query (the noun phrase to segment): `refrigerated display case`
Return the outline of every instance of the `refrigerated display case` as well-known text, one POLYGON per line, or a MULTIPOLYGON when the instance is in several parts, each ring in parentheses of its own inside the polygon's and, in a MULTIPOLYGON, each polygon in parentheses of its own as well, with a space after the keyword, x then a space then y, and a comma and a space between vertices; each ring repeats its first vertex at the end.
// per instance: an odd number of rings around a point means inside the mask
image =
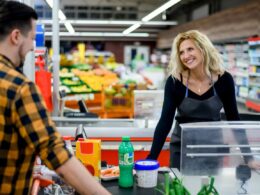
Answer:
MULTIPOLYGON (((260 178, 260 171, 252 169, 247 166, 247 161, 254 160, 260 162, 260 139, 259 122, 210 122, 185 124, 181 125, 182 129, 181 163, 181 169, 180 174, 186 187, 192 192, 198 192, 201 187, 202 177, 213 176, 215 179, 215 187, 220 194, 260 194, 260 186, 258 185, 260 178)), ((176 169, 174 173, 179 173, 176 169)))

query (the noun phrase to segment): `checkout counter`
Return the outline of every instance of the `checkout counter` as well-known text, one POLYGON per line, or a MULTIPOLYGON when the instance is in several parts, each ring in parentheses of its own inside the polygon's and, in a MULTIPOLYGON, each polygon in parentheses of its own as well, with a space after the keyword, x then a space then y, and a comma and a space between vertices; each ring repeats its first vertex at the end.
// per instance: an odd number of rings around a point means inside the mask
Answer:
MULTIPOLYGON (((138 187, 136 183, 134 185, 132 188, 120 188, 118 185, 118 180, 115 180, 111 181, 102 181, 102 184, 111 194, 116 195, 162 195, 161 193, 154 188, 142 188, 138 187)), ((164 177, 163 174, 158 174, 158 183, 160 183, 164 181, 164 177)))
MULTIPOLYGON (((101 145, 102 153, 101 155, 102 161, 106 161, 110 165, 118 165, 118 148, 120 143, 123 136, 130 136, 135 152, 135 160, 140 160, 146 158, 149 153, 151 147, 154 131, 158 120, 146 119, 105 119, 83 118, 74 118, 56 117, 52 118, 56 125, 58 130, 62 136, 71 136, 75 137, 76 131, 81 125, 89 139, 100 139, 102 144, 101 145), (113 156, 113 158, 110 157, 113 156)), ((169 166, 169 144, 171 132, 168 137, 161 153, 158 160, 161 166, 169 166)))
MULTIPOLYGON (((260 170, 253 170, 246 166, 246 161, 253 159, 260 162, 260 122, 239 121, 233 122, 222 121, 220 122, 189 123, 181 125, 182 129, 181 164, 181 170, 171 169, 182 180, 185 187, 193 194, 197 194, 201 188, 202 184, 208 176, 213 176, 215 180, 214 186, 220 195, 241 194, 247 194, 251 195, 260 194, 260 170)), ((133 144, 135 148, 135 160, 139 160, 136 152, 146 152, 144 156, 138 157, 141 159, 147 155, 150 149, 154 131, 157 121, 138 119, 82 119, 52 118, 58 127, 58 131, 63 135, 67 135, 74 136, 79 124, 82 124, 87 134, 88 138, 98 138, 102 140, 102 156, 108 151, 114 151, 113 156, 116 160, 111 160, 111 153, 101 159, 108 161, 108 164, 112 164, 117 163, 117 149, 122 136, 130 136, 133 144)), ((106 187, 112 194, 160 194, 157 190, 140 188, 135 185, 132 189, 122 189, 118 187, 117 180, 113 181, 102 181, 102 185, 106 187)), ((165 156, 160 156, 162 162, 169 159, 169 152, 165 156)), ((163 175, 159 173, 158 182, 163 182, 163 175)), ((169 151, 168 142, 164 147, 164 151, 169 151)), ((160 162, 162 167, 167 165, 160 162)))

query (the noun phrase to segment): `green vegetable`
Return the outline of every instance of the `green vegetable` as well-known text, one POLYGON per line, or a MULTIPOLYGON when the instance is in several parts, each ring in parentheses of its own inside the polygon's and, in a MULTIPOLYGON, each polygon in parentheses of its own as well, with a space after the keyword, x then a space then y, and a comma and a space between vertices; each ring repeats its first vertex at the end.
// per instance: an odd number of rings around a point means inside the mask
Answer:
POLYGON ((169 173, 166 173, 164 176, 164 183, 160 183, 157 187, 156 190, 162 194, 165 195, 190 195, 190 192, 182 185, 182 181, 181 181, 177 178, 172 179, 169 177, 169 173))
POLYGON ((197 195, 219 195, 218 191, 215 189, 214 184, 214 177, 211 177, 210 182, 210 184, 208 185, 204 185, 198 193, 197 195))

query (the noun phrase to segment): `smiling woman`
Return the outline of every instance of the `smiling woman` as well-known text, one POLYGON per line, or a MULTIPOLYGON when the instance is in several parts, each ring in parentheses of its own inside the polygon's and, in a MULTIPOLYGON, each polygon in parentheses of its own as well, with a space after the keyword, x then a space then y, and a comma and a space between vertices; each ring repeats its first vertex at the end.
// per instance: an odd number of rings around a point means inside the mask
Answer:
MULTIPOLYGON (((152 147, 147 159, 157 159, 161 151, 163 145, 173 123, 174 117, 176 121, 173 133, 171 137, 170 150, 170 166, 176 168, 180 169, 181 129, 180 124, 184 123, 195 122, 220 121, 220 111, 223 106, 227 120, 239 120, 239 116, 236 102, 234 82, 232 76, 223 69, 220 55, 206 35, 196 30, 192 30, 178 34, 174 40, 172 47, 172 52, 170 62, 171 76, 167 79, 165 87, 164 100, 162 112, 160 119, 156 127, 152 147), (177 109, 177 115, 174 114, 177 109)), ((254 167, 254 164, 250 159, 248 163, 254 167)))

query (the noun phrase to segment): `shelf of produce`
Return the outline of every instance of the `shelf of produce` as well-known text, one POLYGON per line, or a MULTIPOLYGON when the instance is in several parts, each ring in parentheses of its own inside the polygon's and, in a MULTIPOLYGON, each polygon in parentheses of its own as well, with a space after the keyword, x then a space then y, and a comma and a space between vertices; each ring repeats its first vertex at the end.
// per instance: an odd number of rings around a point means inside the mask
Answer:
POLYGON ((241 103, 245 103, 246 101, 244 97, 236 97, 237 102, 241 103))
POLYGON ((105 112, 102 110, 101 110, 99 115, 100 117, 105 119, 108 118, 133 118, 134 113, 133 112, 132 110, 118 110, 118 112, 115 108, 113 111, 105 111, 105 112))
POLYGON ((133 118, 134 116, 134 103, 133 90, 135 89, 136 85, 128 85, 127 87, 124 85, 119 84, 115 84, 107 88, 102 88, 101 97, 101 106, 103 110, 103 115, 101 115, 101 118, 133 118))

